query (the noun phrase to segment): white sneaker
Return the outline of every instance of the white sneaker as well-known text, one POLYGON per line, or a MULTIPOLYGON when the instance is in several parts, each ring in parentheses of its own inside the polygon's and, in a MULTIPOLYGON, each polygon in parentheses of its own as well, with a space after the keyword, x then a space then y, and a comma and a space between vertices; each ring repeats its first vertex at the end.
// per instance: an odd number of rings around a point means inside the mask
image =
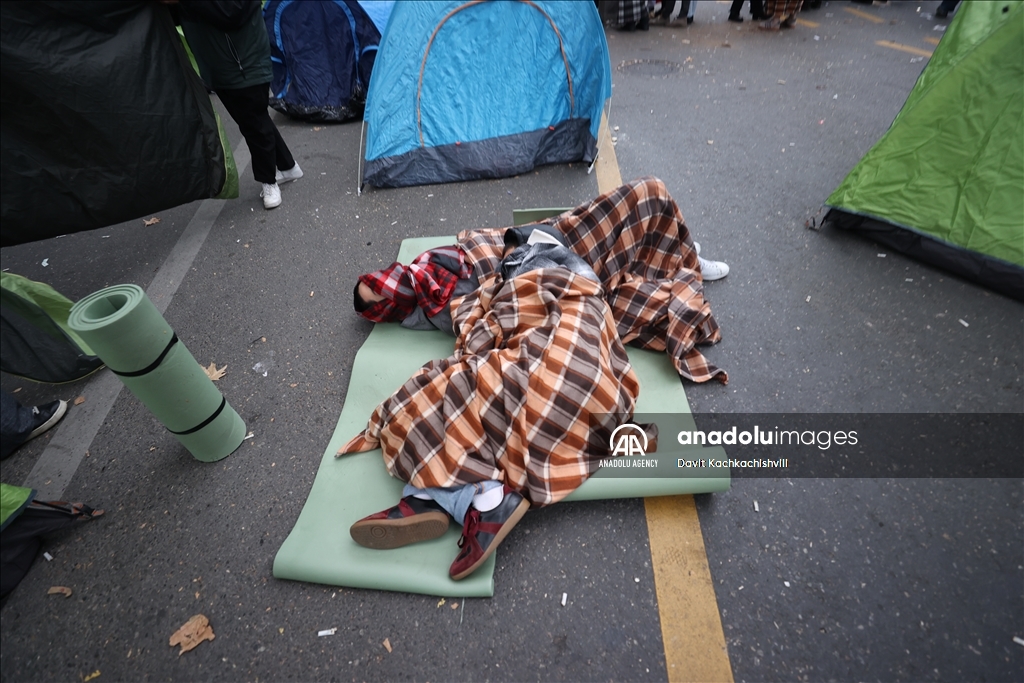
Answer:
POLYGON ((278 207, 282 202, 281 194, 279 185, 276 182, 272 184, 266 183, 261 184, 263 188, 261 192, 265 209, 272 209, 278 207))
POLYGON ((292 168, 285 171, 277 170, 276 173, 276 181, 278 185, 296 180, 303 177, 303 173, 297 162, 292 168))
POLYGON ((693 242, 694 250, 698 255, 699 264, 702 274, 703 281, 712 281, 722 279, 728 275, 730 268, 726 263, 717 261, 709 261, 699 256, 701 248, 699 242, 693 242))
POLYGON ((703 280, 706 281, 713 281, 721 279, 728 275, 730 268, 726 263, 718 261, 710 261, 698 256, 698 259, 703 280))

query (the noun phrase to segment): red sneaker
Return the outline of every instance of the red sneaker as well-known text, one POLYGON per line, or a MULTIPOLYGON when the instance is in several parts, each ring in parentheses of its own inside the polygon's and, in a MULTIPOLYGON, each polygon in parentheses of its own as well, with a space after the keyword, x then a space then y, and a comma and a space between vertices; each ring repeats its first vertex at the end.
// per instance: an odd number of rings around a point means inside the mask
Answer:
POLYGON ((492 510, 483 512, 471 507, 465 517, 463 533, 459 543, 461 550, 449 570, 450 577, 454 580, 461 580, 476 571, 492 554, 529 508, 529 503, 518 493, 504 485, 502 502, 492 510))
POLYGON ((444 534, 448 528, 450 515, 434 501, 419 499, 413 496, 408 496, 401 499, 398 505, 366 517, 354 523, 349 530, 354 541, 361 546, 376 549, 389 549, 401 547, 416 542, 434 539, 444 534))

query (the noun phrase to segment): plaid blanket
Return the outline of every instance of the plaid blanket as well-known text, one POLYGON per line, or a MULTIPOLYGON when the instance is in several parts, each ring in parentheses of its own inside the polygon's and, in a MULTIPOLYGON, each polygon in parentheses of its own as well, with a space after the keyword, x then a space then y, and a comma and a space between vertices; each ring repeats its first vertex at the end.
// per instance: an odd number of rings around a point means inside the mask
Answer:
MULTIPOLYGON (((652 177, 644 177, 597 197, 591 202, 543 222, 556 228, 564 235, 567 246, 590 263, 601 280, 622 342, 647 349, 667 352, 680 375, 694 382, 703 382, 713 378, 727 384, 727 373, 709 362, 695 346, 720 342, 721 331, 704 296, 697 255, 681 212, 662 181, 652 177)), ((499 271, 505 228, 462 231, 457 240, 481 281, 499 271)))
POLYGON ((430 362, 376 408, 365 431, 345 444, 337 455, 381 448, 387 469, 393 476, 421 488, 450 487, 487 480, 501 481, 520 492, 534 507, 558 503, 595 471, 600 457, 609 457, 609 438, 618 422, 632 416, 639 387, 598 284, 561 268, 533 270, 506 282, 493 275, 460 301, 454 318, 459 334, 453 356, 430 362))
POLYGON ((465 263, 464 251, 455 246, 434 249, 421 254, 408 265, 395 262, 388 268, 359 276, 358 282, 365 284, 375 293, 384 297, 381 301, 372 304, 359 314, 373 322, 399 322, 405 318, 418 306, 429 316, 434 316, 446 306, 459 279, 469 277, 471 270, 465 263))

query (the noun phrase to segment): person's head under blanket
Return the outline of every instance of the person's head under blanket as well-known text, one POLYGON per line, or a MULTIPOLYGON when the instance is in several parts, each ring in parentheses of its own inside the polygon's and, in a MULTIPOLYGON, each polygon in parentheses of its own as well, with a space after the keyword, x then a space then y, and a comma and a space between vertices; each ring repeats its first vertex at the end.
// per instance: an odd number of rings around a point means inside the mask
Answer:
POLYGON ((453 335, 451 303, 476 289, 489 277, 502 275, 502 263, 516 248, 532 243, 560 244, 582 259, 600 281, 623 343, 667 353, 682 378, 701 383, 713 377, 725 383, 728 375, 708 361, 694 346, 717 343, 722 335, 704 295, 703 282, 723 277, 729 270, 727 264, 702 259, 677 206, 661 180, 647 176, 621 186, 567 212, 535 224, 509 228, 466 230, 457 235, 457 244, 424 252, 409 265, 393 264, 386 269, 359 276, 353 290, 356 313, 373 322, 399 322, 404 327, 417 330, 440 330, 453 335))
MULTIPOLYGON (((450 307, 451 301, 479 288, 479 280, 458 244, 432 249, 419 255, 408 266, 396 262, 384 269, 359 276, 353 292, 354 309, 359 315, 373 322, 399 322, 404 327, 416 330, 440 330, 454 336, 450 307)), ((515 253, 515 268, 564 267, 599 281, 587 263, 567 250, 560 234, 552 226, 534 224, 505 229, 503 256, 508 257, 515 253), (533 244, 546 245, 534 253, 533 244)))

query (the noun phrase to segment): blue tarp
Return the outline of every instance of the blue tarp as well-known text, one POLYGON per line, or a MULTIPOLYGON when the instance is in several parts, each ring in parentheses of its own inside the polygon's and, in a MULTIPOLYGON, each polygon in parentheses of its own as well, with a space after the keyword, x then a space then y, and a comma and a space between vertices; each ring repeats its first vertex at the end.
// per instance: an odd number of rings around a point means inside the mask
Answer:
POLYGON ((602 110, 611 93, 610 61, 602 23, 593 2, 447 1, 397 3, 381 41, 366 108, 367 133, 364 182, 380 188, 516 175, 543 164, 594 160, 602 110))
POLYGON ((313 121, 344 121, 361 116, 380 38, 394 4, 387 0, 269 0, 264 9, 264 16, 271 41, 273 71, 271 107, 295 118, 313 121))

